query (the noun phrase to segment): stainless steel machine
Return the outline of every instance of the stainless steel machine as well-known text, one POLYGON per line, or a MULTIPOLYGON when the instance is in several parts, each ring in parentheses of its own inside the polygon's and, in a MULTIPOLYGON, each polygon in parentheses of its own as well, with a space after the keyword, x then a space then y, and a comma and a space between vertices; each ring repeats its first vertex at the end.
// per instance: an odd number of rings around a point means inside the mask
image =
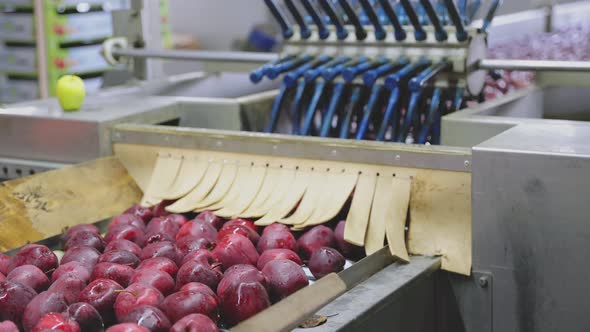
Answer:
MULTIPOLYGON (((14 164, 16 159, 34 159, 37 153, 45 153, 43 158, 62 163, 74 163, 119 151, 118 155, 132 176, 144 173, 153 167, 127 159, 119 152, 125 144, 145 149, 138 156, 162 149, 183 150, 197 149, 214 153, 232 153, 353 164, 367 164, 404 169, 468 174, 469 181, 463 188, 468 194, 461 202, 464 208, 430 216, 433 221, 418 233, 413 225, 412 211, 429 214, 415 205, 411 210, 406 241, 412 256, 408 264, 400 260, 378 261, 376 270, 316 310, 329 318, 325 324, 305 330, 316 331, 399 330, 408 331, 586 331, 590 326, 588 314, 590 288, 584 281, 590 278, 590 270, 584 265, 590 237, 586 213, 589 194, 590 149, 586 143, 590 137, 590 125, 586 122, 588 79, 588 63, 491 61, 479 56, 472 64, 471 69, 489 69, 493 68, 543 70, 536 85, 505 97, 444 116, 441 123, 441 146, 423 146, 386 142, 373 142, 238 131, 262 131, 272 116, 270 110, 279 92, 275 90, 234 98, 215 98, 188 96, 171 86, 148 83, 125 90, 115 89, 88 101, 99 109, 121 110, 111 117, 105 115, 88 129, 83 127, 63 145, 55 144, 55 150, 47 150, 42 140, 27 143, 38 146, 28 155, 13 145, 25 131, 11 137, 12 143, 0 143, 2 153, 14 164), (96 149, 90 150, 73 143, 80 132, 97 131, 99 140, 90 140, 96 149), (467 273, 460 274, 448 265, 456 257, 469 265, 467 273), (468 215, 469 223, 454 228, 450 220, 459 215, 468 215), (169 124, 175 120, 180 127, 142 125, 147 124, 169 124), (429 240, 416 247, 415 241, 421 237, 429 240), (444 241, 459 237, 461 241, 444 241)), ((576 12, 586 18, 587 3, 556 7, 550 16, 544 9, 499 19, 490 27, 489 42, 496 31, 535 31, 545 30, 548 20, 555 26, 576 12)), ((188 52, 159 52, 126 48, 123 40, 111 53, 120 60, 134 58, 135 73, 141 74, 144 59, 152 56, 176 59, 195 59, 251 67, 274 59, 254 60, 248 56, 236 58, 232 55, 188 52)), ((31 126, 32 118, 9 111, 0 118, 0 125, 7 129, 19 123, 30 132, 42 124, 31 126)), ((43 118, 51 117, 53 121, 63 121, 63 115, 47 106, 43 118)), ((436 194, 438 176, 434 176, 421 189, 436 194)), ((434 204, 446 199, 434 194, 427 201, 434 204)), ((458 74, 466 85, 468 65, 458 74)), ((38 101, 24 106, 48 105, 48 101, 38 101)), ((190 78, 186 87, 193 92, 190 78)), ((50 136, 61 137, 61 130, 50 136)), ((85 115, 77 115, 80 123, 85 115)))

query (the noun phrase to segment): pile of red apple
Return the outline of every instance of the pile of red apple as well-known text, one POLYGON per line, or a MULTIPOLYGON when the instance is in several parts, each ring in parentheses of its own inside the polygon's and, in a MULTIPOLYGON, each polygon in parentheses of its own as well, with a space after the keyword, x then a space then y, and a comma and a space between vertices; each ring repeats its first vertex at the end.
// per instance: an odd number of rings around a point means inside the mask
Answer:
POLYGON ((345 242, 343 236, 345 221, 338 222, 334 230, 322 225, 313 227, 302 234, 292 233, 287 226, 275 223, 262 229, 246 219, 223 220, 207 210, 189 221, 182 215, 165 213, 163 202, 152 209, 135 206, 111 220, 104 238, 95 225, 79 225, 69 228, 62 236, 64 254, 61 260, 46 246, 34 244, 25 245, 12 257, 0 253, 0 332, 25 331, 107 331, 111 332, 152 331, 217 331, 219 327, 230 327, 252 316, 309 284, 308 278, 303 267, 304 261, 316 279, 333 272, 341 271, 345 264, 345 257, 358 258, 362 250, 345 242))

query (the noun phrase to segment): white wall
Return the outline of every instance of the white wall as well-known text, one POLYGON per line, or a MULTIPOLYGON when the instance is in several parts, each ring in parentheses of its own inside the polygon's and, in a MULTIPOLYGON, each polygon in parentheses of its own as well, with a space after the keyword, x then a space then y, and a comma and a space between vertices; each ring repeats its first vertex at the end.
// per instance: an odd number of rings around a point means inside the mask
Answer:
POLYGON ((172 31, 178 33, 184 33, 197 36, 204 49, 228 50, 233 40, 237 38, 246 38, 253 24, 268 22, 270 17, 263 0, 169 0, 172 31))

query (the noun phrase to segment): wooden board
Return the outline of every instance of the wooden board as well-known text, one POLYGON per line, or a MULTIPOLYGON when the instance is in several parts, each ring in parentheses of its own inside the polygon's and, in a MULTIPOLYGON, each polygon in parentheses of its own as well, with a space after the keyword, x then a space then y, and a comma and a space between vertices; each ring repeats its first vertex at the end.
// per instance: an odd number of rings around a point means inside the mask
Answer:
POLYGON ((93 223, 120 213, 140 200, 142 192, 116 157, 109 157, 70 167, 0 183, 0 252, 5 251, 61 233, 65 227, 83 223, 93 223))

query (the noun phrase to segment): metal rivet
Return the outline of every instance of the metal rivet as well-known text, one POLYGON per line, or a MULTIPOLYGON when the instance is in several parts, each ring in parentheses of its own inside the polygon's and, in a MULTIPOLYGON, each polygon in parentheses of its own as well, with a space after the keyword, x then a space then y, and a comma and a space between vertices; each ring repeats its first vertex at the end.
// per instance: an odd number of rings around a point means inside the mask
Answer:
POLYGON ((468 160, 467 159, 464 163, 465 167, 470 167, 470 161, 468 160))
POLYGON ((395 158, 396 161, 399 161, 401 159, 400 155, 396 155, 395 158))
POLYGON ((487 276, 484 276, 480 277, 478 281, 480 286, 480 287, 485 288, 487 288, 488 284, 488 278, 487 276))

